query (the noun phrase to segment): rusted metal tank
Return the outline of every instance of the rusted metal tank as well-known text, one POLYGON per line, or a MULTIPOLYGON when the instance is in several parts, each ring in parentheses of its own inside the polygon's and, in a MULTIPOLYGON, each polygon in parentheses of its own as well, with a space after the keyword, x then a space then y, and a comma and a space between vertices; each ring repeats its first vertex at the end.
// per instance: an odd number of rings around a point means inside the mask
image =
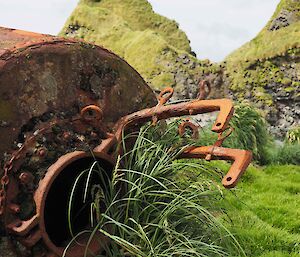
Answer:
MULTIPOLYGON (((9 182, 6 189, 6 198, 5 217, 2 221, 10 233, 21 239, 23 245, 28 247, 43 248, 40 252, 52 252, 61 255, 63 243, 69 237, 64 229, 65 224, 59 223, 60 207, 57 198, 64 198, 63 192, 57 189, 50 191, 48 197, 43 198, 43 193, 39 194, 42 213, 46 209, 45 217, 39 229, 35 228, 37 221, 36 217, 38 208, 34 193, 38 186, 38 181, 43 178, 48 181, 44 184, 44 191, 49 190, 48 186, 59 172, 55 171, 52 175, 46 171, 59 157, 71 152, 78 151, 73 156, 69 156, 69 161, 87 157, 81 151, 87 151, 97 146, 110 130, 119 118, 144 108, 154 106, 157 102, 155 95, 136 71, 122 59, 105 49, 88 43, 12 29, 0 28, 0 159, 2 168, 12 158, 14 153, 24 147, 9 167, 9 182), (102 125, 92 124, 78 119, 82 108, 93 104, 101 109, 102 125), (59 233, 52 232, 54 227, 60 229, 59 233), (38 243, 41 237, 45 238, 42 244, 38 243), (50 194, 58 190, 53 198, 50 194), (38 134, 41 129, 46 129, 43 133, 38 134), (31 143, 28 138, 35 136, 31 143)), ((105 165, 110 166, 110 157, 103 155, 105 165)), ((69 256, 83 256, 77 248, 74 253, 69 256)), ((67 177, 57 180, 66 183, 67 177)), ((2 251, 1 256, 7 256, 2 251)), ((4 229, 2 225, 2 235, 4 229)), ((21 253, 16 252, 17 256, 21 253)))
MULTIPOLYGON (((154 93, 135 70, 123 60, 107 50, 89 43, 0 27, 0 172, 0 210, 1 256, 62 256, 65 248, 72 239, 68 226, 66 215, 70 190, 80 172, 90 166, 93 159, 97 159, 105 172, 111 175, 119 149, 116 147, 121 140, 123 131, 137 128, 146 121, 150 121, 154 124, 159 120, 175 117, 220 111, 211 130, 220 134, 214 146, 193 147, 184 151, 178 158, 196 158, 233 160, 234 164, 222 180, 224 187, 233 188, 251 161, 251 152, 243 150, 221 148, 222 142, 229 135, 228 124, 234 110, 231 101, 226 99, 212 100, 203 100, 204 94, 199 94, 199 99, 188 102, 166 105, 173 93, 173 89, 169 88, 161 92, 157 99, 154 93)), ((89 234, 83 234, 68 249, 66 256, 79 257, 84 255, 89 234)), ((75 208, 82 210, 74 231, 79 232, 86 228, 89 213, 78 203, 75 208)), ((100 252, 107 239, 100 234, 89 243, 89 250, 92 254, 100 252)), ((196 138, 198 128, 189 121, 184 121, 179 128, 179 134, 183 135, 186 129, 192 129, 196 138)))

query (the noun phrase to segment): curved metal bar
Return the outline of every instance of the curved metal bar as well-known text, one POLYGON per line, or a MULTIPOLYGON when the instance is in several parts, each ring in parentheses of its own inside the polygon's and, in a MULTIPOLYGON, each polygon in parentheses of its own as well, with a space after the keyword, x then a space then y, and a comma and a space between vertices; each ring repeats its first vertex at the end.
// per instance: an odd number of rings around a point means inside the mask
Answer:
POLYGON ((194 139, 198 139, 199 137, 199 132, 198 130, 199 128, 200 127, 195 124, 187 120, 185 121, 183 121, 180 125, 179 123, 178 132, 180 137, 184 137, 184 135, 186 131, 187 127, 188 128, 192 130, 192 138, 194 139))
POLYGON ((234 149, 212 146, 203 146, 201 147, 192 147, 180 154, 178 158, 192 158, 205 159, 208 154, 212 154, 212 159, 217 160, 228 160, 233 161, 233 163, 227 174, 223 178, 222 183, 225 188, 234 188, 237 183, 239 179, 243 174, 251 162, 252 158, 252 152, 247 150, 234 149))
POLYGON ((103 151, 107 153, 114 142, 121 142, 122 133, 125 128, 132 127, 152 120, 155 116, 157 120, 161 120, 169 118, 190 115, 194 115, 217 111, 219 111, 217 118, 211 130, 214 132, 221 132, 226 129, 234 111, 234 108, 231 100, 225 99, 219 99, 217 100, 196 100, 172 105, 160 106, 160 105, 142 110, 128 115, 121 118, 116 124, 113 129, 114 132, 114 136, 104 140, 102 140, 101 144, 94 149, 95 152, 103 151))

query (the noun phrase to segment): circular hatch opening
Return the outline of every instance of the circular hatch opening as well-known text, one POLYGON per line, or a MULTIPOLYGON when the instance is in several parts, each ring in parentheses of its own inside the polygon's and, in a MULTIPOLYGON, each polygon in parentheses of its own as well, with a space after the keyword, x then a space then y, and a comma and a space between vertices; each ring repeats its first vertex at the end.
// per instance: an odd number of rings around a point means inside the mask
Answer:
MULTIPOLYGON (((44 214, 44 222, 46 232, 51 242, 58 248, 66 247, 73 238, 69 226, 69 216, 72 225, 72 231, 75 236, 79 233, 85 230, 92 229, 91 224, 91 204, 95 201, 93 196, 101 187, 104 194, 105 194, 105 189, 108 185, 108 180, 111 179, 112 171, 114 167, 112 163, 102 158, 97 158, 97 163, 96 165, 94 157, 83 157, 72 162, 62 169, 53 182, 45 199, 44 214), (69 215, 69 205, 72 198, 72 202, 71 215, 69 215), (88 183, 88 191, 84 202, 84 197, 87 185, 88 183), (94 167, 90 173, 90 171, 92 166, 94 167)), ((105 208, 103 201, 100 205, 100 210, 105 208)))

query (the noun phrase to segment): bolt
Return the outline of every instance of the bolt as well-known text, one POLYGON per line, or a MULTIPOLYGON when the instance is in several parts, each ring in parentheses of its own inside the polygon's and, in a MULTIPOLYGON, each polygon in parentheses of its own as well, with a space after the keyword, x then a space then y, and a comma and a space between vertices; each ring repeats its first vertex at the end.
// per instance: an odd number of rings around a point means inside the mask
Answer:
POLYGON ((20 174, 19 177, 20 182, 24 184, 28 184, 32 182, 34 178, 32 174, 27 172, 24 172, 20 174))
POLYGON ((40 157, 44 157, 46 154, 46 149, 44 148, 42 148, 38 150, 38 154, 40 157))
POLYGON ((8 207, 11 212, 15 214, 20 213, 20 206, 16 204, 10 203, 8 207))
POLYGON ((69 139, 71 135, 70 132, 64 132, 63 135, 63 139, 68 140, 69 139))
POLYGON ((93 130, 91 133, 92 134, 90 134, 92 138, 97 138, 98 137, 97 132, 96 134, 93 130))

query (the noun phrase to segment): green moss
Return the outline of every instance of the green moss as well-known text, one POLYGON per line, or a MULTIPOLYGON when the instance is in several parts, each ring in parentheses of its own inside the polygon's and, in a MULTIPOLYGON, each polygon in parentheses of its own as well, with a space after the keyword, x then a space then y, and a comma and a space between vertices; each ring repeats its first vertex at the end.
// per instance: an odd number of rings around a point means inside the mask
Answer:
POLYGON ((267 24, 255 38, 235 51, 226 58, 226 64, 227 72, 231 85, 230 84, 231 89, 237 92, 245 92, 245 87, 254 88, 258 93, 253 95, 260 101, 262 100, 270 106, 272 97, 258 87, 263 88, 273 82, 282 84, 285 87, 292 91, 291 87, 297 88, 295 86, 298 82, 288 77, 286 77, 280 68, 280 65, 284 65, 284 60, 288 60, 300 56, 300 5, 299 1, 287 0, 282 0, 278 6, 273 16, 267 24), (269 28, 272 22, 282 10, 285 10, 293 13, 294 18, 290 25, 276 30, 270 31, 269 28))
POLYGON ((290 129, 287 133, 286 138, 287 142, 294 144, 300 144, 300 126, 298 126, 300 125, 296 126, 290 129))
POLYGON ((250 63, 280 55, 284 55, 286 53, 290 54, 294 51, 298 51, 300 44, 299 38, 300 36, 300 5, 299 1, 289 0, 281 0, 275 12, 270 20, 267 24, 262 30, 255 38, 238 49, 228 56, 226 59, 230 67, 236 65, 240 62, 247 66, 250 63), (292 11, 297 18, 293 23, 286 27, 282 28, 278 30, 270 31, 268 29, 271 23, 276 16, 283 10, 292 11))
POLYGON ((178 29, 178 24, 174 21, 157 14, 152 10, 152 6, 145 0, 102 0, 100 5, 106 8, 125 20, 133 31, 141 31, 149 29, 155 32, 165 39, 168 44, 177 48, 185 51, 190 52, 191 49, 186 34, 182 31, 178 29))
POLYGON ((267 93, 266 92, 262 87, 256 87, 252 90, 254 98, 258 100, 258 101, 262 101, 263 102, 269 106, 272 106, 273 102, 272 96, 267 93))
POLYGON ((300 88, 300 82, 298 81, 293 81, 292 83, 292 87, 296 88, 300 88))
POLYGON ((294 13, 296 17, 300 18, 300 5, 299 1, 295 0, 281 0, 281 1, 278 5, 271 19, 268 24, 269 25, 274 18, 279 14, 281 10, 286 10, 294 13))
MULTIPOLYGON (((176 60, 179 54, 184 53, 188 55, 190 59, 197 63, 202 63, 190 55, 191 50, 188 39, 185 33, 179 29, 176 22, 154 13, 150 4, 145 0, 108 0, 96 1, 86 0, 80 2, 67 21, 60 34, 64 36, 80 38, 90 42, 95 43, 111 50, 122 57, 138 71, 144 78, 148 82, 155 88, 161 88, 163 84, 175 84, 170 71, 179 68, 190 73, 189 67, 178 67, 176 60), (166 63, 170 64, 167 67, 166 63)), ((204 68, 200 68, 193 74, 201 74, 204 68)))
POLYGON ((288 87, 283 89, 285 90, 284 91, 288 92, 292 92, 296 89, 293 87, 288 87))
POLYGON ((174 86, 175 83, 174 74, 170 73, 160 73, 162 74, 157 75, 152 81, 153 84, 158 85, 157 89, 162 89, 166 87, 170 87, 174 86))
POLYGON ((282 85, 283 84, 285 86, 287 86, 291 84, 292 82, 293 81, 289 78, 285 77, 280 81, 282 85))

